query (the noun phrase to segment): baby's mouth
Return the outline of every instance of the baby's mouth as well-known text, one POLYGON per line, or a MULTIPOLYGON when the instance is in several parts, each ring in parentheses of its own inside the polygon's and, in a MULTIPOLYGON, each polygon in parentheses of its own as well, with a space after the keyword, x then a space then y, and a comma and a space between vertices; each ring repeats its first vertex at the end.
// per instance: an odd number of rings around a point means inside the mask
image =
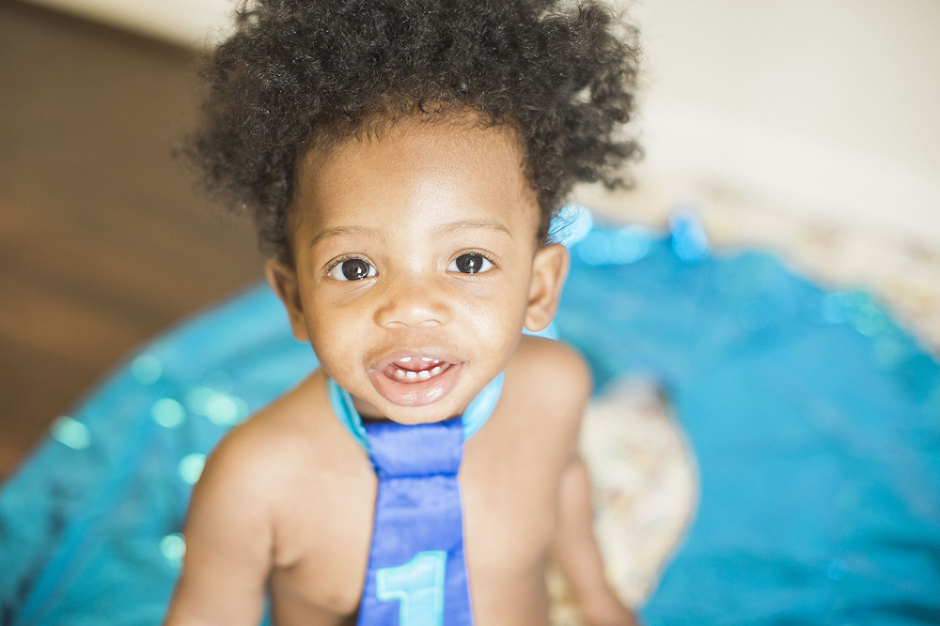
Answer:
POLYGON ((423 406, 433 403, 447 395, 458 382, 463 365, 462 361, 457 357, 436 349, 421 350, 419 349, 390 355, 375 365, 370 371, 370 376, 377 391, 388 401, 401 406, 423 406))
POLYGON ((420 356, 408 356, 394 361, 385 368, 385 374, 390 378, 405 383, 426 381, 438 376, 451 367, 451 363, 430 357, 420 356))

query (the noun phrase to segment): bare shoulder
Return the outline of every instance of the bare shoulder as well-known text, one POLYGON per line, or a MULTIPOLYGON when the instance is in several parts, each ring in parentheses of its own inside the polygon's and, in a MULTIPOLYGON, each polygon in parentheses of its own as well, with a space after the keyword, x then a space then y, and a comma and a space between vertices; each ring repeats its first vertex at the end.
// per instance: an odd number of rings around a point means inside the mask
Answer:
POLYGON ((590 396, 592 385, 591 373, 582 356, 574 349, 561 342, 533 337, 524 337, 507 370, 507 389, 513 398, 525 407, 525 412, 537 415, 544 426, 553 425, 566 431, 579 427, 584 406, 590 396))
POLYGON ((590 394, 592 386, 592 379, 590 371, 584 359, 575 349, 561 342, 542 338, 525 336, 522 340, 510 366, 513 375, 526 385, 540 390, 540 394, 550 402, 572 403, 582 403, 590 394))
POLYGON ((304 409, 305 405, 309 407, 311 398, 311 379, 308 380, 278 399, 229 432, 210 455, 206 469, 224 470, 227 475, 233 476, 256 475, 262 480, 271 477, 266 474, 276 470, 281 460, 290 456, 291 450, 304 442, 303 432, 305 425, 301 416, 304 412, 311 413, 316 409, 304 409))
POLYGON ((250 508, 254 516, 274 505, 281 497, 278 486, 285 484, 284 477, 294 475, 299 467, 307 466, 321 456, 313 449, 321 445, 317 430, 324 424, 332 424, 335 420, 325 419, 329 407, 322 384, 318 384, 318 374, 314 374, 298 386, 229 432, 210 455, 194 492, 194 499, 205 498, 231 500, 231 506, 250 508))

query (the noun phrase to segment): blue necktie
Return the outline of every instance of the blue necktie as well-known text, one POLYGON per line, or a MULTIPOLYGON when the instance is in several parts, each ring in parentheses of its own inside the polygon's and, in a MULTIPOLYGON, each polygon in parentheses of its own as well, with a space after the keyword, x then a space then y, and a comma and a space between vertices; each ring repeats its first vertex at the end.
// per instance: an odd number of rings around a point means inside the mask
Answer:
POLYGON ((358 621, 359 626, 472 626, 472 621, 467 573, 463 544, 462 509, 457 475, 463 455, 464 428, 460 418, 453 418, 443 422, 405 426, 394 422, 363 423, 370 457, 379 480, 372 543, 358 621))
POLYGON ((463 442, 473 436, 488 420, 500 398, 504 377, 502 372, 483 388, 460 417, 425 425, 402 425, 392 422, 375 422, 364 427, 350 394, 331 379, 327 379, 330 403, 340 422, 369 455, 379 480, 374 526, 366 579, 359 614, 358 626, 471 626, 473 622, 463 548, 462 511, 457 475, 463 454, 463 442))

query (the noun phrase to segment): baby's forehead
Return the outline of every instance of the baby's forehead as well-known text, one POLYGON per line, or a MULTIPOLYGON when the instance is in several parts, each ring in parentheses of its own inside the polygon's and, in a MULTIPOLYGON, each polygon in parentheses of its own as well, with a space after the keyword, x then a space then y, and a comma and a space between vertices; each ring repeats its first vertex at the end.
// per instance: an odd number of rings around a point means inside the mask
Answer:
POLYGON ((378 212, 399 212, 408 217, 418 210, 430 216, 439 209, 449 215, 433 215, 434 220, 448 219, 454 222, 500 222, 517 231, 520 225, 514 214, 522 213, 524 231, 541 221, 541 215, 537 195, 530 181, 517 133, 509 126, 485 125, 466 119, 444 120, 405 119, 366 134, 356 135, 327 147, 314 143, 304 156, 296 172, 293 209, 301 219, 312 219, 324 226, 353 219, 374 219, 378 212))

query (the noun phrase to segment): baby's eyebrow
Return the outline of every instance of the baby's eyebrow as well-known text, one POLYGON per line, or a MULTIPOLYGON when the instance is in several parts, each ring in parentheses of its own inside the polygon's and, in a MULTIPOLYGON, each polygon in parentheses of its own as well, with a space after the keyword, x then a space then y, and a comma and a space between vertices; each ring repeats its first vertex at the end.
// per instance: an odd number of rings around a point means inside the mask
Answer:
POLYGON ((374 235, 378 233, 379 229, 362 226, 339 226, 325 229, 316 234, 310 241, 309 247, 312 248, 321 241, 327 238, 348 235, 374 235))
POLYGON ((482 220, 461 220, 442 225, 437 229, 440 234, 453 232, 463 230, 477 230, 481 229, 502 232, 506 234, 511 238, 513 237, 512 232, 504 225, 496 221, 482 220))
MULTIPOLYGON (((488 230, 501 232, 512 238, 512 233, 506 226, 496 221, 482 220, 460 220, 439 226, 436 230, 439 235, 465 230, 488 230)), ((325 229, 316 234, 310 241, 309 247, 311 248, 327 238, 352 235, 367 236, 375 236, 380 234, 380 229, 362 226, 338 226, 325 229)))

